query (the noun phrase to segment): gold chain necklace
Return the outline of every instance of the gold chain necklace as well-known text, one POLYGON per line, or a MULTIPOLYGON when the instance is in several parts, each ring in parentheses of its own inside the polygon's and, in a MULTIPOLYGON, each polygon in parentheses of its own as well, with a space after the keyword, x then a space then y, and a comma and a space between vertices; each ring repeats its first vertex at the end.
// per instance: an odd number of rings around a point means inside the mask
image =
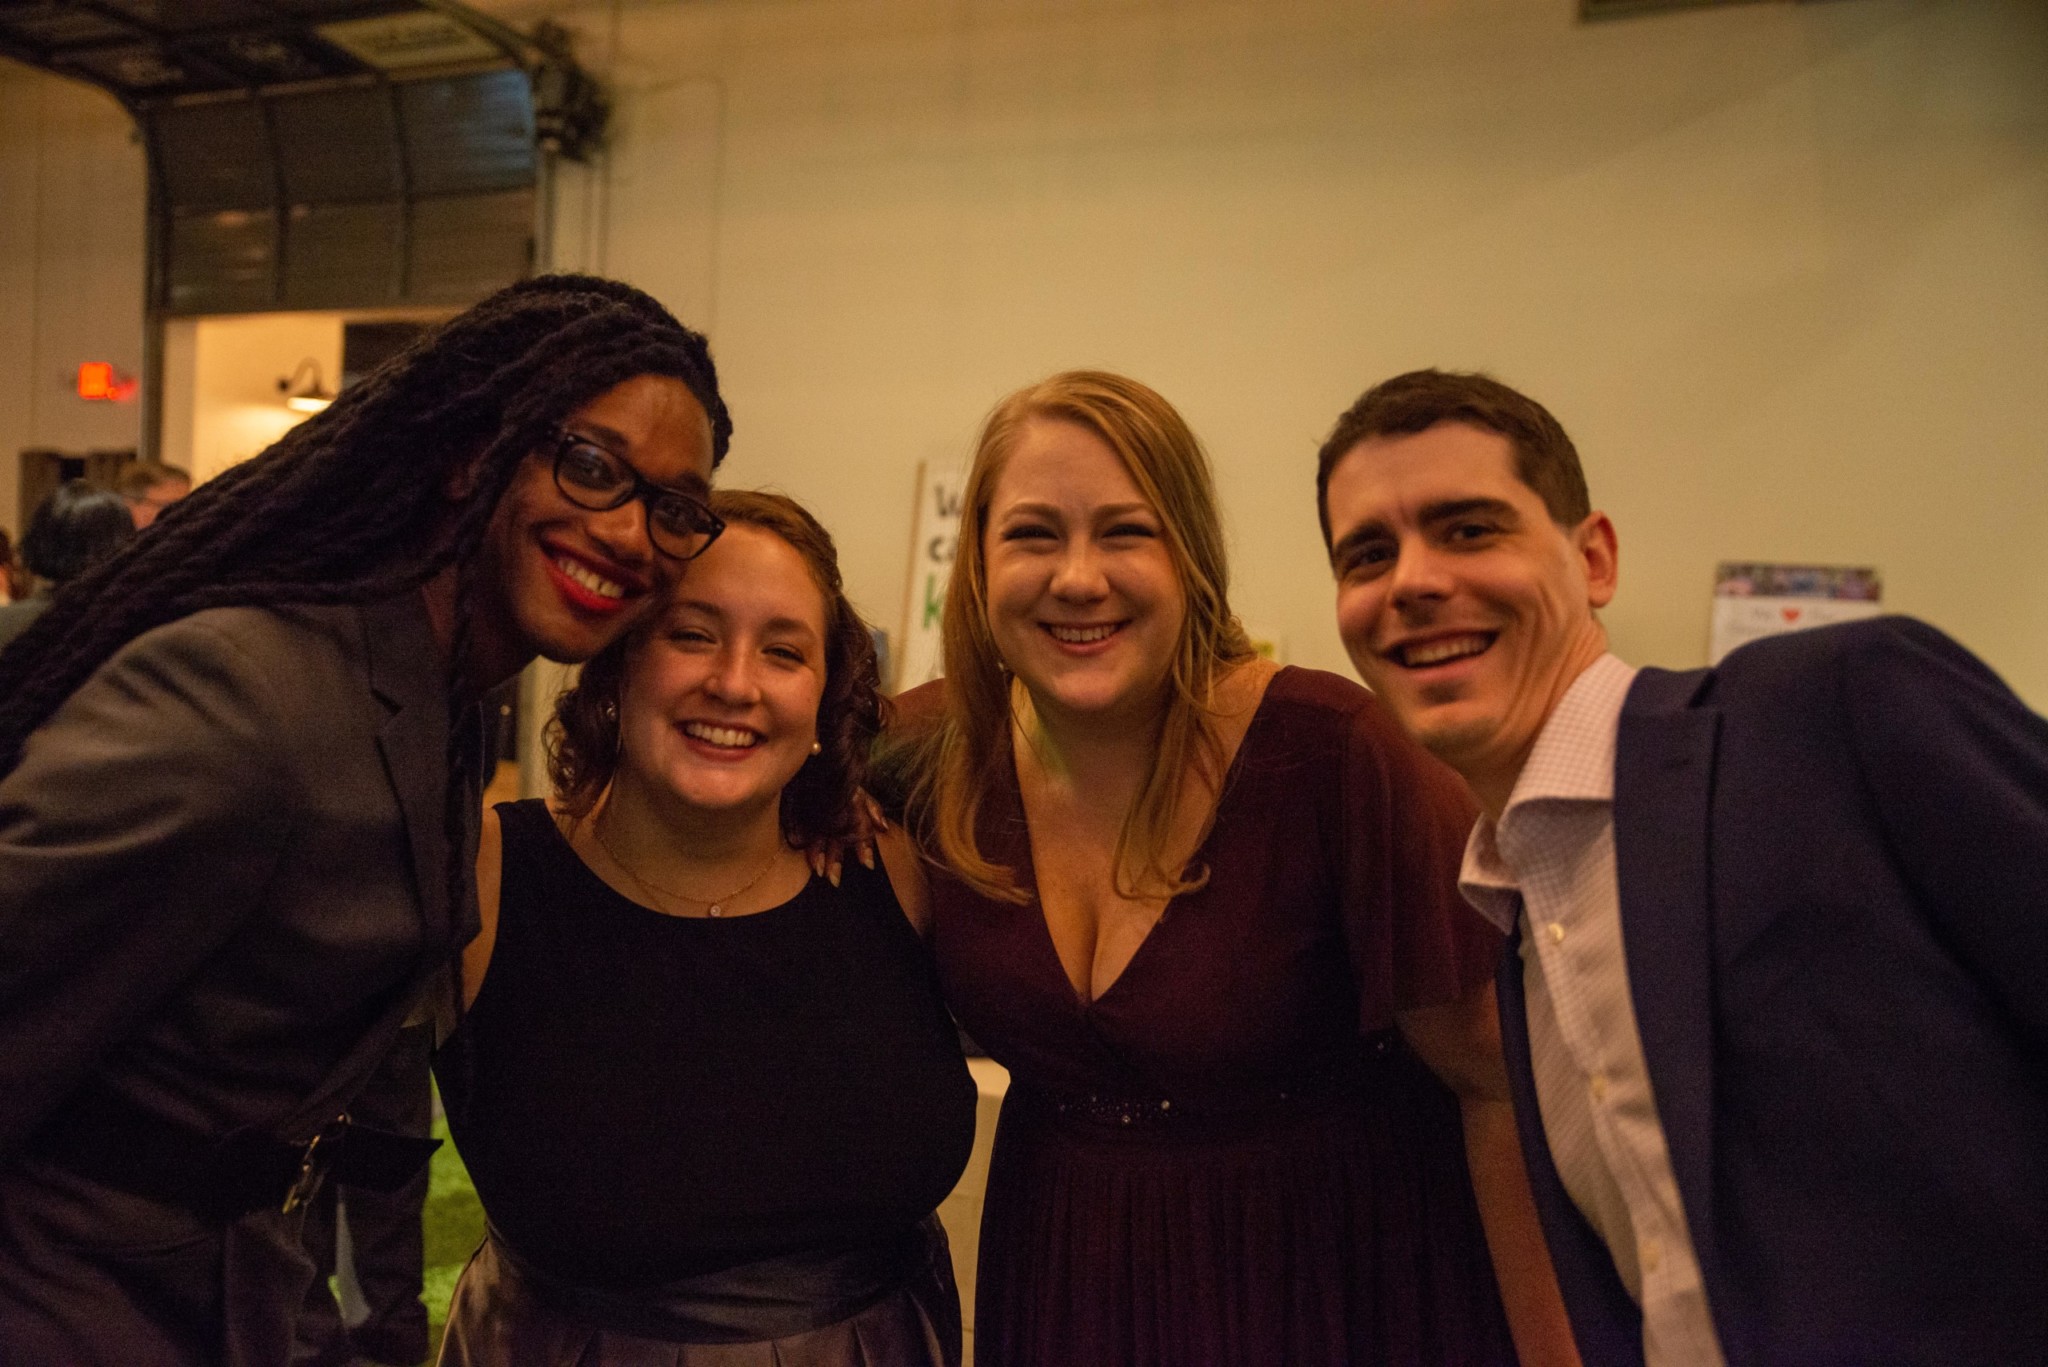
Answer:
POLYGON ((781 854, 779 847, 764 865, 740 886, 720 897, 708 899, 674 891, 651 883, 619 856, 603 835, 600 820, 593 820, 591 826, 592 834, 609 858, 638 885, 645 891, 672 900, 706 906, 706 915, 713 918, 722 917, 726 906, 761 882, 774 867, 781 854))

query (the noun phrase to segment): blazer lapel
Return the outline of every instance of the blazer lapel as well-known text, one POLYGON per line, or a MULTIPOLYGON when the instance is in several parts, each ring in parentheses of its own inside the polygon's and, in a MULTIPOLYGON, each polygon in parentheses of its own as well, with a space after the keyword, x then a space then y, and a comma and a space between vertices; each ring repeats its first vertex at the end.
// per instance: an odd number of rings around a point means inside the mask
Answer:
POLYGON ((428 945, 445 942, 450 926, 446 809, 448 777, 449 713, 439 645, 416 593, 362 607, 369 684, 388 712, 377 742, 386 773, 401 811, 428 945))
POLYGON ((1713 1077, 1713 930, 1709 876, 1710 808, 1719 714, 1715 708, 1690 705, 1707 676, 1703 670, 1681 675, 1645 668, 1630 691, 1618 732, 1614 796, 1615 838, 1621 914, 1631 993, 1656 1104, 1701 1272, 1711 1295, 1717 1272, 1712 1201, 1713 1077))
POLYGON ((1610 1252, 1571 1199, 1556 1168, 1542 1120, 1533 1073, 1522 956, 1522 920, 1519 916, 1505 944, 1496 979, 1502 1046, 1527 1176, 1575 1339, 1585 1361, 1611 1367, 1642 1367, 1643 1355, 1640 1311, 1621 1281, 1610 1252))

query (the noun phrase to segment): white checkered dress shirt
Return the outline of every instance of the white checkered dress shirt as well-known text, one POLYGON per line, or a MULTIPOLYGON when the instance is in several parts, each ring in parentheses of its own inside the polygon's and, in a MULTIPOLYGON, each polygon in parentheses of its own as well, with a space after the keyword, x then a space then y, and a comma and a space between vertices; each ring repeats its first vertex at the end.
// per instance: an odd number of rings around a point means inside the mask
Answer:
POLYGON ((1570 1196, 1608 1246, 1621 1279, 1642 1309, 1647 1367, 1720 1367, 1723 1361, 1657 1113, 1630 995, 1620 916, 1612 811, 1614 755, 1621 711, 1636 670, 1607 654, 1583 671, 1548 718, 1498 823, 1482 815, 1469 840, 1459 886, 1469 902, 1505 932, 1520 919, 1531 1055, 1541 1116, 1555 1165, 1570 1196))

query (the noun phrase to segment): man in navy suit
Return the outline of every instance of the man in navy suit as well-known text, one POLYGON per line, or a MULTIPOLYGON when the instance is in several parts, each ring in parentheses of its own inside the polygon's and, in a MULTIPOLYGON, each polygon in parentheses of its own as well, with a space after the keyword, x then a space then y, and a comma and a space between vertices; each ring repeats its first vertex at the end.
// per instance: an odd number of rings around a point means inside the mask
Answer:
POLYGON ((1541 405, 1483 376, 1421 371, 1376 386, 1340 419, 1320 458, 1319 500, 1337 582, 1339 627, 1356 666, 1414 736, 1463 774, 1482 806, 1460 880, 1470 902, 1511 936, 1499 980, 1502 1030, 1532 1187, 1583 1358, 1603 1365, 2048 1363, 2048 726, 1959 645, 1914 620, 1882 618, 1753 643, 1709 671, 1635 670, 1609 653, 1597 614, 1617 589, 1617 534, 1590 502, 1572 442, 1541 405))

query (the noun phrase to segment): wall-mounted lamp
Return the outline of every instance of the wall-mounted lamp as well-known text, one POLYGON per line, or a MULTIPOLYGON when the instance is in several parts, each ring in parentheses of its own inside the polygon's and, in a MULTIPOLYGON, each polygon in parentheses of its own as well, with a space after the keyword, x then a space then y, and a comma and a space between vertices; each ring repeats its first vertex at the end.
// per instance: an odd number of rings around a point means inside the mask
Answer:
POLYGON ((277 388, 284 396, 285 405, 296 412, 316 413, 326 409, 333 401, 335 395, 324 387, 318 362, 310 357, 299 362, 290 376, 277 380, 277 388))

